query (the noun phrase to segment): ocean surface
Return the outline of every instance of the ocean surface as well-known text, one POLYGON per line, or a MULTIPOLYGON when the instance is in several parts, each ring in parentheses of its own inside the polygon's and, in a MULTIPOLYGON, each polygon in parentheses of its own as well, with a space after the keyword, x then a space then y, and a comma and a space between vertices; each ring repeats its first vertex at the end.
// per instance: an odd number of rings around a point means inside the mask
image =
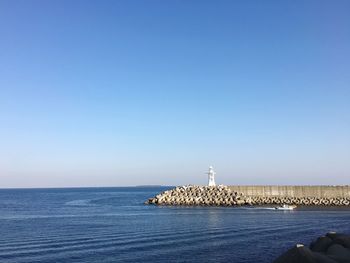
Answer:
POLYGON ((0 190, 0 262, 116 262, 233 262, 260 263, 269 262, 296 243, 308 244, 311 240, 330 231, 350 233, 350 210, 309 208, 292 211, 277 211, 260 208, 208 207, 158 207, 143 204, 146 199, 168 188, 164 187, 127 187, 123 188, 82 188, 60 189, 14 189, 0 190))

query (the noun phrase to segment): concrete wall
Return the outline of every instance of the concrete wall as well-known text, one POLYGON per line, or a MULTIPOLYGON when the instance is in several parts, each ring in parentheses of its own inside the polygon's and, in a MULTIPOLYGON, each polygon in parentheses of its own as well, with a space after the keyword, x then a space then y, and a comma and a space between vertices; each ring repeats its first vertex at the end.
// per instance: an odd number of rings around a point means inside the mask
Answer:
POLYGON ((338 197, 343 198, 350 198, 350 185, 346 186, 248 186, 232 185, 234 186, 229 186, 231 190, 244 193, 244 195, 249 196, 258 196, 267 197, 274 196, 297 197, 307 197, 330 198, 338 197))

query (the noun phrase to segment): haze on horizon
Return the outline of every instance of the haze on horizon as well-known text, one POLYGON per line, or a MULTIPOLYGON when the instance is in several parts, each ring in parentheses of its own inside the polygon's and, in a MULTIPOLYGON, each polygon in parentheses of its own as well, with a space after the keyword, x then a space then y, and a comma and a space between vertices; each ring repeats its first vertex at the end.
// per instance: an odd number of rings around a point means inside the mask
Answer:
POLYGON ((206 184, 206 169, 212 164, 217 172, 217 184, 350 184, 350 1, 193 1, 14 1, 0 0, 0 187, 122 186, 151 184, 164 185, 206 184))

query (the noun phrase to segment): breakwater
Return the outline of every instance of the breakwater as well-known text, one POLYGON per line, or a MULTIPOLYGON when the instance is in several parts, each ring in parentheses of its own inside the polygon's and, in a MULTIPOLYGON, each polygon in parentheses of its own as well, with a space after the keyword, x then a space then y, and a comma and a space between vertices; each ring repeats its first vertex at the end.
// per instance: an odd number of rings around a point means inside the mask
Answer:
POLYGON ((165 191, 146 201, 146 204, 165 205, 181 205, 194 206, 198 205, 209 206, 225 206, 248 205, 267 205, 271 204, 276 205, 286 204, 291 205, 303 205, 307 206, 311 205, 318 206, 350 206, 350 186, 341 186, 341 191, 336 191, 340 188, 336 186, 247 186, 217 186, 213 187, 205 186, 194 186, 190 185, 177 187, 173 189, 165 191))

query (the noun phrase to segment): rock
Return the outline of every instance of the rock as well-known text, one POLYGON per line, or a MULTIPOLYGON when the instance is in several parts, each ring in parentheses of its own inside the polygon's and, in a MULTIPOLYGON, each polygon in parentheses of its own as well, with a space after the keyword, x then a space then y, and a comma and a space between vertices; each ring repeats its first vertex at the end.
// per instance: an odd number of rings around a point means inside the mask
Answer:
POLYGON ((328 248, 332 243, 332 239, 328 237, 324 236, 322 237, 320 237, 314 242, 310 245, 311 250, 315 252, 326 252, 328 248))
POLYGON ((273 263, 318 263, 312 251, 308 248, 303 245, 297 244, 299 245, 297 245, 290 249, 275 260, 273 263))
POLYGON ((334 238, 333 241, 334 243, 339 244, 348 249, 350 249, 350 236, 340 236, 342 235, 339 236, 334 238))
POLYGON ((316 260, 316 262, 321 263, 338 263, 338 262, 332 259, 321 253, 317 252, 313 252, 313 255, 316 260))
POLYGON ((311 251, 309 248, 304 246, 304 245, 299 244, 294 247, 286 252, 276 259, 273 263, 336 263, 338 262, 334 260, 321 253, 311 251))
POLYGON ((348 244, 349 239, 350 241, 350 236, 339 234, 334 232, 330 232, 325 236, 319 238, 315 241, 311 243, 310 249, 301 245, 297 245, 283 254, 274 261, 274 263, 338 263, 350 263, 350 249, 343 246, 348 244))
POLYGON ((344 236, 344 234, 340 234, 335 232, 329 232, 325 235, 328 237, 332 239, 333 240, 336 238, 343 236, 344 236))
POLYGON ((346 248, 339 244, 334 244, 330 246, 327 251, 327 256, 341 263, 350 263, 350 250, 346 248))

